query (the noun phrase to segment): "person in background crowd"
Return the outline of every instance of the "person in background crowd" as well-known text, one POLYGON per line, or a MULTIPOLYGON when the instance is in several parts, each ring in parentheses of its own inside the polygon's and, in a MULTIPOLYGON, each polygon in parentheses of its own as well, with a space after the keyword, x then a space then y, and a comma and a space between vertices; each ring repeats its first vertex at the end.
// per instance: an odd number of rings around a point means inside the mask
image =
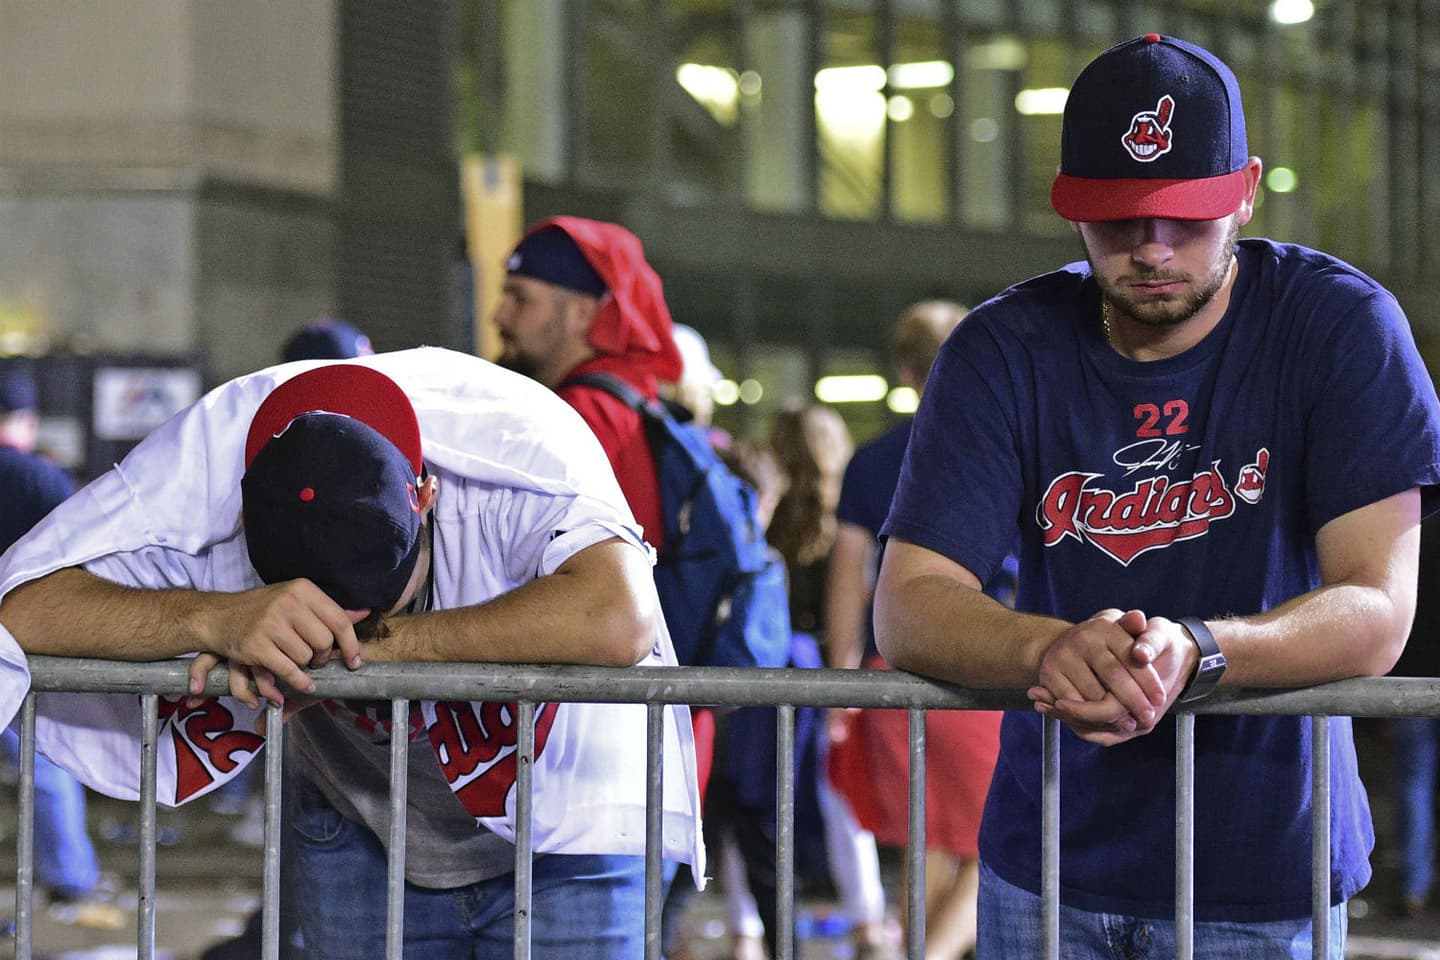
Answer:
MULTIPOLYGON (((979 871, 977 845, 982 808, 998 752, 999 713, 987 711, 931 711, 926 717, 925 956, 931 960, 957 960, 974 946, 979 871)), ((830 564, 826 602, 827 646, 833 667, 889 669, 874 647, 871 600, 879 564, 878 535, 888 513, 913 421, 907 418, 858 449, 846 470, 837 511, 837 537, 830 564)), ((832 776, 857 812, 859 822, 873 832, 878 844, 904 848, 908 831, 909 720, 902 710, 837 711, 832 724, 832 776)), ((927 300, 909 306, 894 324, 891 353, 900 383, 921 394, 940 345, 966 315, 966 308, 947 300, 927 300)), ((1006 601, 1013 597, 1013 575, 1005 574, 991 591, 1006 601)))
POLYGON ((373 355, 374 351, 370 338, 354 325, 335 318, 321 317, 303 325, 282 345, 281 362, 315 359, 342 359, 373 355))
POLYGON ((836 527, 835 511, 843 475, 855 447, 845 422, 834 409, 819 403, 790 404, 777 412, 770 426, 769 441, 790 483, 777 505, 768 533, 769 540, 785 558, 790 579, 792 628, 821 638, 826 578, 836 527))
MULTIPOLYGON (((51 915, 62 921, 97 929, 119 929, 127 920, 113 902, 114 882, 103 874, 86 823, 86 790, 70 773, 37 753, 34 768, 35 807, 34 842, 36 878, 46 891, 51 915)), ((39 392, 30 359, 11 358, 0 361, 0 494, 0 554, 74 492, 74 484, 69 474, 36 452, 39 423, 39 392)), ((13 724, 0 735, 0 746, 9 762, 18 766, 20 745, 17 728, 13 724)))
POLYGON ((694 327, 676 323, 671 331, 682 358, 682 371, 680 380, 673 384, 661 384, 661 391, 672 403, 688 413, 694 424, 703 430, 712 447, 718 451, 723 451, 731 441, 729 433, 713 424, 715 387, 724 380, 724 374, 712 361, 708 345, 704 337, 694 327))
MULTIPOLYGON (((1163 957, 1175 956, 1176 705, 1200 704, 1220 686, 1291 687, 1388 672, 1405 644, 1414 612, 1420 520, 1434 510, 1440 474, 1440 403, 1395 296, 1353 267, 1313 249, 1238 234, 1254 213, 1263 164, 1248 152, 1239 82, 1212 53, 1177 38, 1149 33, 1107 49, 1081 71, 1067 96, 1052 206, 1075 230, 1087 259, 1015 285, 973 310, 942 347, 921 399, 889 517, 875 604, 876 644, 892 666, 961 685, 1026 689, 1035 709, 1004 713, 1001 750, 982 820, 978 955, 988 959, 1038 957, 1047 933, 1041 895, 1043 720, 1059 720, 1059 926, 1067 957, 1163 957), (1018 544, 1019 572, 1015 610, 981 592, 1018 544)), ((1311 957, 1311 718, 1214 714, 1194 717, 1193 938, 1197 957, 1311 957)), ((1319 906, 1331 959, 1344 957, 1348 900, 1369 881, 1373 831, 1348 716, 1328 717, 1331 835, 1328 896, 1319 906)))
MULTIPOLYGON (((822 666, 821 652, 829 643, 821 624, 827 598, 827 570, 837 528, 835 515, 842 480, 854 447, 848 427, 833 408, 820 403, 793 403, 783 407, 770 424, 769 443, 790 481, 777 505, 768 532, 769 541, 785 559, 791 585, 791 616, 794 635, 792 665, 822 666)), ((811 794, 812 837, 824 846, 824 856, 811 855, 823 868, 812 871, 821 878, 826 870, 839 895, 856 956, 868 959, 891 956, 895 941, 886 919, 886 904, 875 837, 856 823, 849 806, 832 787, 824 713, 815 710, 814 721, 805 731, 812 740, 797 741, 808 753, 804 784, 811 794)), ((754 742, 773 741, 773 711, 764 712, 769 724, 754 742)), ((772 934, 767 940, 772 951, 776 944, 772 934)))
MULTIPOLYGON (((762 960, 767 954, 764 944, 775 917, 775 758, 774 711, 767 708, 740 708, 721 713, 717 722, 715 762, 707 795, 705 830, 707 847, 715 862, 725 902, 731 960, 762 960)), ((756 492, 761 526, 768 527, 778 502, 788 486, 788 479, 767 442, 733 439, 721 455, 726 465, 756 492)), ((805 714, 796 710, 797 787, 796 823, 801 832, 809 824, 809 803, 801 773, 805 763, 805 714)), ((691 955, 687 942, 666 955, 673 960, 691 955)), ((797 842, 797 852, 807 847, 803 838, 797 842)), ((771 548, 772 555, 783 566, 783 559, 771 548)))
MULTIPOLYGON (((619 224, 565 216, 542 220, 527 231, 506 261, 507 274, 493 320, 501 341, 500 365, 533 378, 553 390, 579 413, 601 442, 627 502, 655 551, 664 549, 663 512, 656 464, 641 414, 622 399, 593 384, 576 381, 587 373, 616 376, 651 401, 658 399, 662 385, 682 382, 684 369, 660 278, 646 259, 640 239, 619 224)), ((696 708, 691 715, 702 803, 710 777, 714 739, 714 711, 696 708)), ((688 878, 671 876, 664 911, 665 951, 673 950, 693 885, 688 878)))
POLYGON ((576 377, 593 372, 613 374, 654 401, 661 383, 677 383, 683 369, 660 279, 646 260, 640 240, 620 225, 573 217, 553 217, 532 226, 506 261, 507 274, 493 319, 502 343, 499 365, 524 374, 553 389, 578 412, 599 438, 632 511, 644 530, 647 541, 658 550, 663 547, 663 525, 656 469, 639 412, 598 386, 573 382, 576 377))

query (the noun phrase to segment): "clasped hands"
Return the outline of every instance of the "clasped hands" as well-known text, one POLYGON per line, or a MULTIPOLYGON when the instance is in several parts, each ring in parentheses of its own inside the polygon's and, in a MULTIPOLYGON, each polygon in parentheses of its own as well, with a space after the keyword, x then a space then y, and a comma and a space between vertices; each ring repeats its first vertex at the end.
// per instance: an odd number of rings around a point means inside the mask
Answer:
POLYGON ((1198 647, 1182 625, 1163 617, 1146 617, 1142 611, 1108 608, 1067 629, 1048 646, 1040 661, 1038 683, 1026 691, 1037 712, 1060 720, 1083 739, 1106 747, 1150 733, 1187 685, 1198 659, 1198 647))

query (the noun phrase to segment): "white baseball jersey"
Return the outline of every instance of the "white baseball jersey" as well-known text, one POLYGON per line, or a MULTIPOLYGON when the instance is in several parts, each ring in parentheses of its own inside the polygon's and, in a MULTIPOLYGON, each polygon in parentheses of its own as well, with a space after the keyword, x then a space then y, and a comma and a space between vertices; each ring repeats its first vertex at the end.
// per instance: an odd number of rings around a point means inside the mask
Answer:
MULTIPOLYGON (((599 443, 578 415, 546 387, 477 358, 435 347, 353 359, 387 374, 408 394, 418 418, 426 463, 440 483, 435 511, 434 598, 441 609, 480 603, 553 571, 578 550, 615 536, 648 553, 599 443)), ((328 360, 279 365, 221 385, 156 430, 120 463, 64 503, 0 559, 0 594, 60 568, 79 565, 111 581, 139 587, 241 591, 262 583, 250 564, 240 517, 244 437, 255 409, 278 383, 328 360)), ((537 712, 533 802, 535 848, 540 852, 643 854, 647 712, 642 704, 547 704, 537 712)), ((42 694, 38 698, 38 748, 101 794, 136 800, 140 781, 140 700, 134 695, 42 694)), ((446 779, 478 823, 513 841, 515 808, 514 733, 502 704, 426 702, 420 708, 446 779), (458 729, 466 736, 446 738, 443 731, 458 729)), ((257 712, 225 696, 190 711, 182 698, 162 698, 159 761, 159 801, 172 806, 202 795, 234 775, 264 744, 252 729, 257 712)), ((704 875, 694 752, 687 707, 668 709, 665 727, 663 839, 666 857, 693 863, 697 877, 704 875)), ((0 626, 0 720, 13 718, 30 682, 24 656, 10 634, 0 626)), ((659 627, 647 665, 676 663, 656 600, 659 627)))

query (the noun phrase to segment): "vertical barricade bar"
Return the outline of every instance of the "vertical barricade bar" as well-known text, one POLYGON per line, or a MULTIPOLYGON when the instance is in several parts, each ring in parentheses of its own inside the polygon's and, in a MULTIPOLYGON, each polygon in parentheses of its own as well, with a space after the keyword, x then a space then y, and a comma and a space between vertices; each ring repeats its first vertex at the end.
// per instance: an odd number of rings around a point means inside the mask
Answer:
POLYGON ((35 779, 35 723, 36 695, 32 691, 25 696, 21 711, 18 798, 18 820, 15 929, 17 960, 31 960, 33 944, 34 843, 35 779))
POLYGON ((776 707, 777 713, 776 767, 777 779, 776 898, 776 960, 793 960, 795 949, 795 876, 794 820, 795 786, 795 709, 793 704, 781 704, 776 707))
POLYGON ((283 706, 267 702, 265 711, 266 733, 264 780, 264 847, 262 865, 262 960, 280 960, 280 874, 282 761, 284 750, 283 706))
POLYGON ((158 694, 148 693, 141 696, 142 733, 141 756, 139 855, 139 897, 137 907, 137 950, 139 960, 154 960, 156 908, 155 897, 157 822, 158 694))
POLYGON ((1193 911, 1194 889, 1194 733, 1195 715, 1189 712, 1176 714, 1176 760, 1175 779, 1176 797, 1175 868, 1176 960, 1192 960, 1194 951, 1194 915, 1193 911))
POLYGON ((514 930, 514 960, 529 960, 531 947, 533 884, 533 768, 535 752, 535 721, 536 703, 529 701, 518 701, 517 736, 516 823, 516 864, 514 930))
POLYGON ((1329 716, 1317 715, 1311 717, 1312 735, 1312 955, 1317 960, 1325 960, 1329 957, 1330 867, 1330 739, 1329 716))
POLYGON ((1059 828, 1060 772, 1059 754, 1060 732, 1059 720, 1046 716, 1043 720, 1042 830, 1042 917, 1044 928, 1044 957, 1048 960, 1060 960, 1059 850, 1060 846, 1059 828))
POLYGON ((647 708, 647 755, 645 873, 645 918, 644 955, 647 960, 660 960, 662 946, 662 909, 665 893, 662 888, 663 794, 663 758, 665 703, 648 703, 647 708))
POLYGON ((926 736, 926 710, 912 707, 908 712, 909 733, 908 836, 905 867, 908 882, 906 932, 909 960, 924 960, 926 948, 926 886, 925 882, 927 749, 926 736))
POLYGON ((409 700, 394 697, 390 702, 390 718, 389 821, 388 834, 386 960, 401 960, 403 954, 406 839, 408 792, 409 700))

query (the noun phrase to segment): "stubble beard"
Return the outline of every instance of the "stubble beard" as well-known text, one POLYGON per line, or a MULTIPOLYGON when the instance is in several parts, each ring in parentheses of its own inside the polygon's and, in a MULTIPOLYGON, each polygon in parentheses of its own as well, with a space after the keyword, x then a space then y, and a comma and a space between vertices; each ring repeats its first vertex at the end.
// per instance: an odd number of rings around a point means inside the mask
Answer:
POLYGON ((528 357, 514 350, 508 344, 496 362, 501 367, 520 374, 531 379, 538 379, 536 364, 528 357))
POLYGON ((1193 317, 1209 303, 1222 288, 1229 278, 1239 234, 1239 222, 1232 221, 1222 246, 1221 252, 1210 272, 1189 295, 1175 299, 1149 299, 1140 302, 1125 293, 1122 285, 1127 283, 1163 280, 1189 280, 1184 274, 1172 274, 1161 271, 1123 276, 1113 283, 1103 279, 1090 260, 1092 272, 1113 309, 1142 325, 1158 328, 1170 328, 1182 325, 1193 317))

